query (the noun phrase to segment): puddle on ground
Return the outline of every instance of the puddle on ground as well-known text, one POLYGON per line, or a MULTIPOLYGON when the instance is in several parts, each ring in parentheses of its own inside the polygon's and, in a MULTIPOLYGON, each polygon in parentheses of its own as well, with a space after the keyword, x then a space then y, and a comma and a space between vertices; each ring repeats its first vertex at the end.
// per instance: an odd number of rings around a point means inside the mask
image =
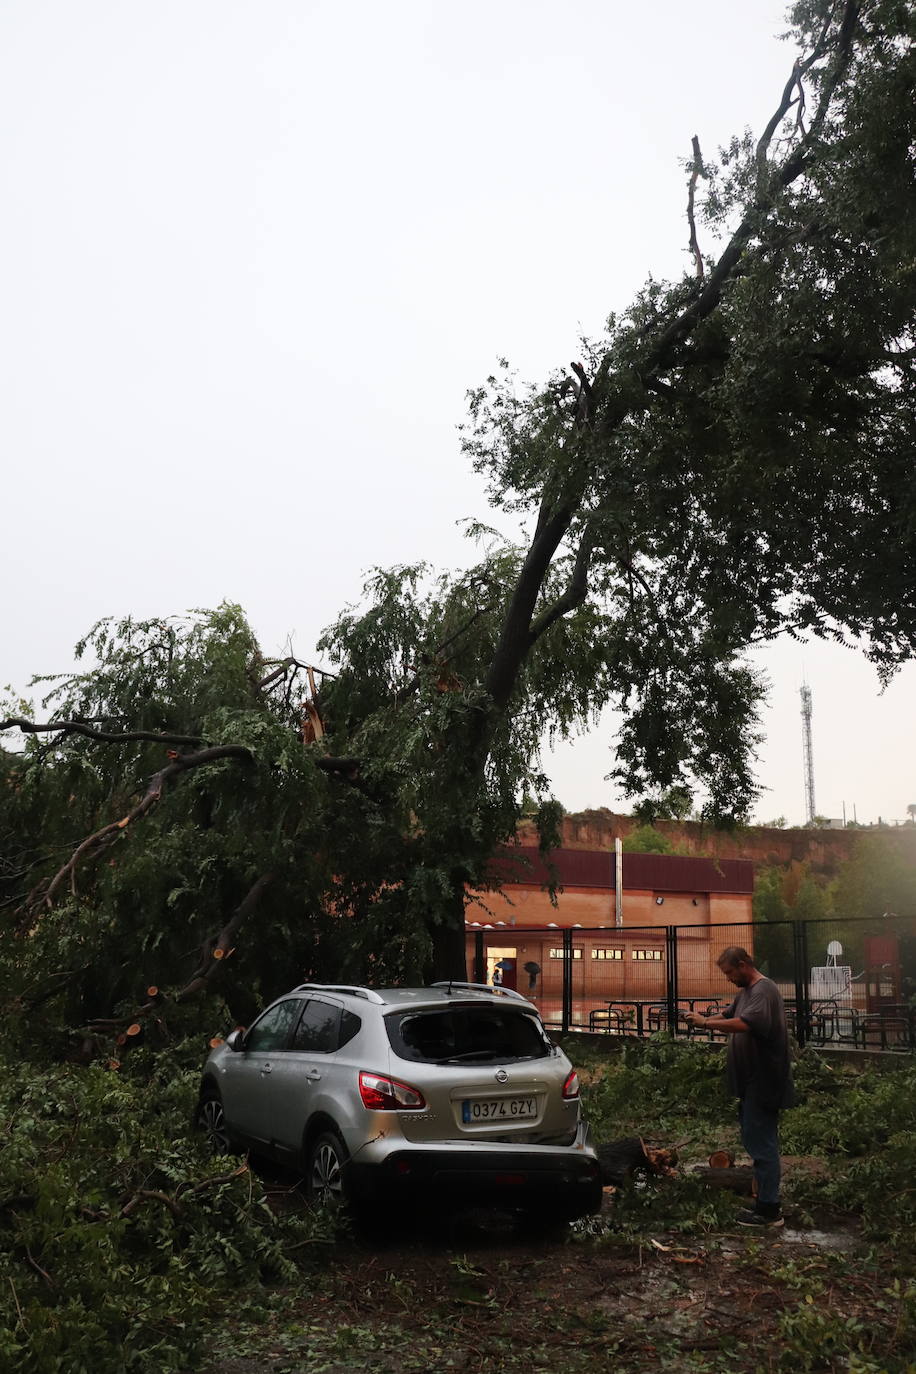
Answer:
POLYGON ((842 1252, 852 1251, 859 1246, 859 1238, 849 1231, 842 1230, 830 1231, 817 1229, 799 1230, 786 1227, 779 1234, 784 1243, 808 1246, 814 1248, 842 1252))

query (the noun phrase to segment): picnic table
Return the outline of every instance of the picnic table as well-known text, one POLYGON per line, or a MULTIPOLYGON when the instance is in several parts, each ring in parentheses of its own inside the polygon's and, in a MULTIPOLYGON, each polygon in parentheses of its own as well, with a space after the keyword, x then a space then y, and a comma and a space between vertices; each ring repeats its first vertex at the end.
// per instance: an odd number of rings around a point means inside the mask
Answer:
MULTIPOLYGON (((865 1011, 834 999, 811 1002, 808 1007, 809 1040, 820 1045, 849 1044, 857 1048, 904 1049, 916 1049, 916 1008, 908 1004, 893 1003, 865 1011)), ((790 1030, 797 1034, 797 1011, 795 999, 786 999, 787 1017, 790 1030)))
MULTIPOLYGON (((631 1029, 637 1037, 663 1028, 668 1022, 668 1000, 656 998, 644 998, 611 999, 589 1011, 589 1030, 613 1031, 619 1034, 631 1029)), ((716 1014, 720 1009, 720 999, 708 996, 679 997, 676 1004, 679 1010, 695 1010, 699 1007, 703 1009, 703 1014, 716 1014)))

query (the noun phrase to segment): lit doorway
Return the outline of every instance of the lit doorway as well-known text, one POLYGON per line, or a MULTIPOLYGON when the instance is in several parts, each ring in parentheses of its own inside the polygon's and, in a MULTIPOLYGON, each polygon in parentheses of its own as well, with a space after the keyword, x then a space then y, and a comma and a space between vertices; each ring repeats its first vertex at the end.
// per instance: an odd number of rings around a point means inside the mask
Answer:
POLYGON ((486 981, 492 985, 500 985, 513 990, 517 989, 517 949, 513 947, 488 947, 486 951, 486 981))

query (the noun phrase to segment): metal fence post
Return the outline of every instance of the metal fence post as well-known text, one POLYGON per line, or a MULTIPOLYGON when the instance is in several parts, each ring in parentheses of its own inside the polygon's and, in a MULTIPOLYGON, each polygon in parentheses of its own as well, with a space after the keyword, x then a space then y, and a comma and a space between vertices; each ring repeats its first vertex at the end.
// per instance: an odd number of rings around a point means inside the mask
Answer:
POLYGON ((803 920, 800 924, 800 952, 803 992, 803 1011, 805 1034, 805 1044, 812 1038, 812 1024, 810 988, 810 962, 808 932, 808 922, 803 920))
POLYGON ((806 923, 802 921, 793 921, 793 955, 795 982, 796 1037, 800 1047, 804 1047, 810 1036, 810 1009, 808 991, 807 942, 806 923))
POLYGON ((666 986, 667 1022, 669 1033, 673 1036, 677 1034, 678 1024, 678 936, 676 926, 666 926, 666 986))
POLYGON ((480 983, 486 983, 486 968, 484 946, 484 935, 482 930, 477 930, 475 934, 475 942, 473 966, 473 981, 480 983))
POLYGON ((563 1034, 569 1033, 572 1018, 572 993, 573 979, 572 975, 573 961, 573 929, 564 929, 562 933, 563 937, 563 973, 561 1027, 563 1034))

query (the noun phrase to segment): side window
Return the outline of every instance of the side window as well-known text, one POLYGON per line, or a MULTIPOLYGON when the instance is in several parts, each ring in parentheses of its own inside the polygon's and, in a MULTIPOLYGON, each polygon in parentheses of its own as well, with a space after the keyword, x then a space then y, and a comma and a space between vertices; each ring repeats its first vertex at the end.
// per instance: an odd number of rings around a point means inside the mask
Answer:
POLYGON ((267 1010, 252 1027, 245 1037, 245 1051, 278 1051, 286 1049, 290 1031, 303 1004, 301 999, 288 999, 267 1010))
POLYGON ((319 1053, 332 1053, 337 1050, 340 1007, 317 1000, 310 1000, 305 1007, 296 1029, 291 1048, 293 1051, 319 1053))
POLYGON ((342 1010, 338 1046, 343 1047, 357 1035, 361 1028, 362 1022, 359 1016, 348 1010, 342 1010))

